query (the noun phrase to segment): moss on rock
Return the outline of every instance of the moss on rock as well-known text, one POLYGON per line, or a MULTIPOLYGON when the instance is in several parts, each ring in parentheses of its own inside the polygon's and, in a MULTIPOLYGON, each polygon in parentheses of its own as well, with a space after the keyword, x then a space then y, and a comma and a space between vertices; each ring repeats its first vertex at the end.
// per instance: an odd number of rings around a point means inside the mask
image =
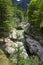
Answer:
POLYGON ((10 65, 9 62, 8 58, 6 56, 2 50, 0 50, 0 65, 10 65))

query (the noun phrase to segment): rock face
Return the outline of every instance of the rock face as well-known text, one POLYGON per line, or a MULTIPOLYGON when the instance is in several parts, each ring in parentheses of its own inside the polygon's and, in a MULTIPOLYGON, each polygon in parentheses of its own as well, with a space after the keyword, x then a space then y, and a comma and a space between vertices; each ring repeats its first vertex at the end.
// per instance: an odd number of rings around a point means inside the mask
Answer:
POLYGON ((36 40, 31 36, 29 36, 29 35, 25 33, 24 35, 26 44, 28 51, 27 49, 28 54, 33 55, 34 55, 34 54, 38 56, 40 60, 40 65, 43 65, 43 46, 41 46, 41 43, 36 40))

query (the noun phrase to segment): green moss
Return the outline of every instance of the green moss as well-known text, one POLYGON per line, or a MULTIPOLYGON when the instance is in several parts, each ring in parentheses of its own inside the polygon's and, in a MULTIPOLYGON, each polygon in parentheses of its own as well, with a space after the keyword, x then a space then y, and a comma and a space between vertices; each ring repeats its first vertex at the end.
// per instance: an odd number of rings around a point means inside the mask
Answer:
POLYGON ((0 50, 0 65, 10 65, 9 62, 8 58, 6 56, 2 50, 0 50))

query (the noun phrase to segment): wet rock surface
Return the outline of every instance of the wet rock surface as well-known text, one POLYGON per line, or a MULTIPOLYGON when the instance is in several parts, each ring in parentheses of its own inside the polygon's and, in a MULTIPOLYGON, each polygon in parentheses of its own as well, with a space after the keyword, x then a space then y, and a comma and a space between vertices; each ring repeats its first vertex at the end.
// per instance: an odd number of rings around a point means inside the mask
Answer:
POLYGON ((24 35, 26 44, 28 51, 27 49, 28 55, 30 52, 30 55, 37 55, 39 57, 40 61, 40 65, 43 65, 43 46, 42 47, 41 42, 43 44, 43 41, 38 41, 36 40, 31 36, 25 33, 24 35))

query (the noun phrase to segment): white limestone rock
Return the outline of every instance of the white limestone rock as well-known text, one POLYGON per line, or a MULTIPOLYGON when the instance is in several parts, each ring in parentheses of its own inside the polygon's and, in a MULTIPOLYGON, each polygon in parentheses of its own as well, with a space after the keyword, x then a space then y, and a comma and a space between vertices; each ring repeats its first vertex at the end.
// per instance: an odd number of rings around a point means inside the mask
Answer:
POLYGON ((15 49, 11 47, 7 47, 9 48, 6 48, 6 52, 10 54, 14 52, 15 50, 15 49))
POLYGON ((9 36, 9 37, 13 39, 17 39, 17 30, 14 28, 11 32, 9 36))

